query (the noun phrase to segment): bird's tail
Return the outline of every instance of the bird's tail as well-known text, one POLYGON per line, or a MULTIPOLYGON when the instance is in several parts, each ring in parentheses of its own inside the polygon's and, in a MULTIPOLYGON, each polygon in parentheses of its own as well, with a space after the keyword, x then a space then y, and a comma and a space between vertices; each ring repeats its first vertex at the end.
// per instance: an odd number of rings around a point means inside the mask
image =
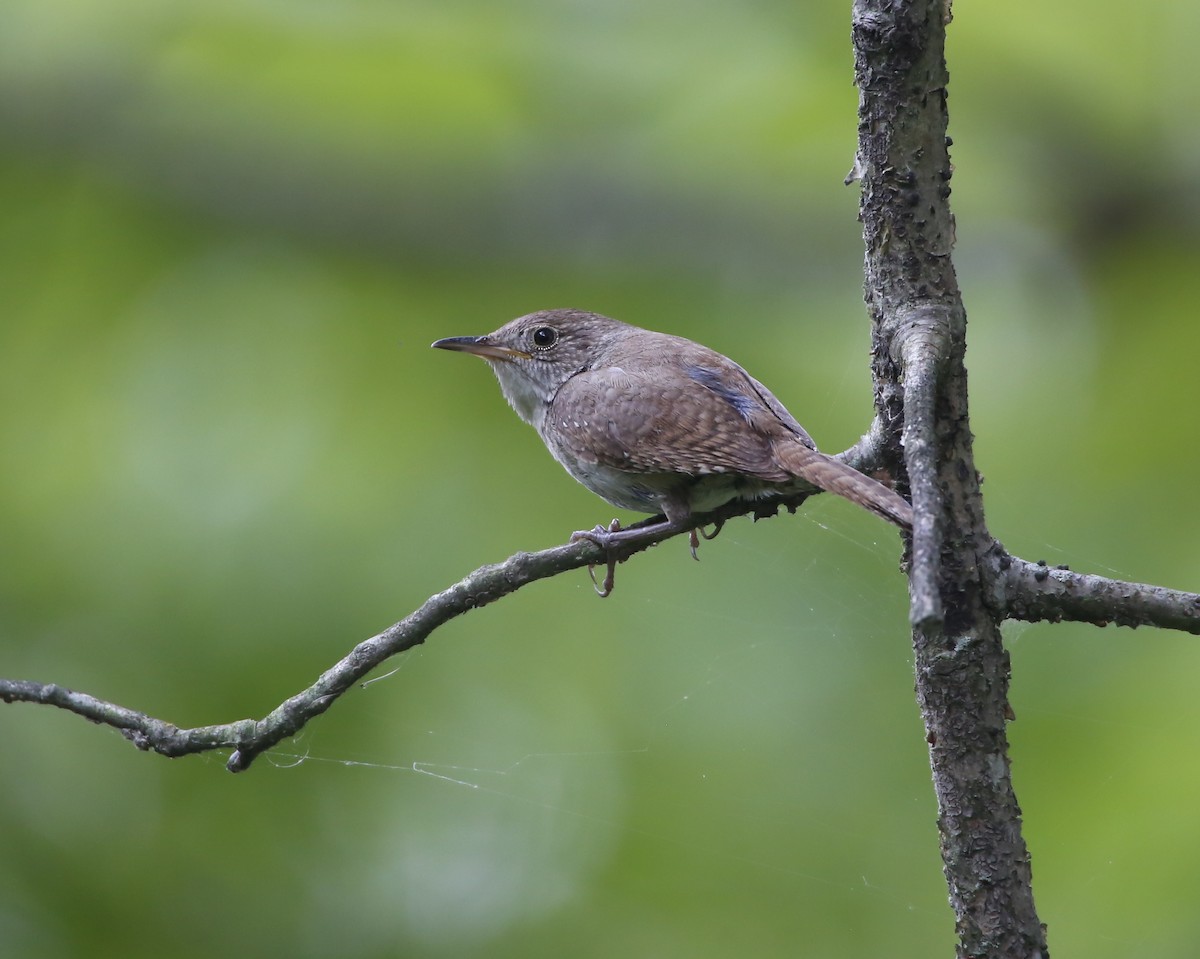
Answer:
POLYGON ((793 475, 823 490, 843 497, 903 529, 911 529, 913 520, 912 506, 891 488, 827 455, 798 442, 777 445, 776 454, 781 464, 793 475))

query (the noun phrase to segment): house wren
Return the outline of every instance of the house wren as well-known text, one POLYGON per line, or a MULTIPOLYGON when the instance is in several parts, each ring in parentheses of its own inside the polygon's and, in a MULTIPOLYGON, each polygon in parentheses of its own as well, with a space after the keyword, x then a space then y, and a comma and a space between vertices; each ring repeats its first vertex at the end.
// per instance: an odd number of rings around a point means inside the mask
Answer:
MULTIPOLYGON (((662 526, 687 531, 691 515, 714 509, 733 499, 820 489, 838 494, 901 527, 912 528, 912 507, 890 488, 819 451, 807 433, 770 391, 729 358, 687 339, 638 328, 598 314, 569 309, 535 312, 514 320, 489 335, 440 338, 432 347, 475 354, 489 362, 511 407, 538 432, 551 454, 583 485, 616 507, 665 516, 662 526)), ((579 534, 603 546, 619 541, 627 531, 600 528, 579 534)))

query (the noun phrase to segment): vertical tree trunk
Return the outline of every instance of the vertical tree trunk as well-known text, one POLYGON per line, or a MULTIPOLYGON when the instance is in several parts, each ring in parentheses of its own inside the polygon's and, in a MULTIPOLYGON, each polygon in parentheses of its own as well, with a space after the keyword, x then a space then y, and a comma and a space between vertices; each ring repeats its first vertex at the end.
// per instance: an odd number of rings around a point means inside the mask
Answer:
POLYGON ((1009 661, 998 631, 1002 612, 988 608, 984 556, 991 547, 973 458, 964 363, 966 320, 951 259, 955 225, 948 205, 951 173, 948 152, 944 43, 948 9, 940 0, 855 0, 853 28, 856 80, 860 90, 858 154, 855 173, 862 181, 861 216, 866 246, 866 299, 875 324, 873 368, 878 409, 885 435, 896 437, 895 425, 903 423, 902 442, 892 449, 898 474, 907 478, 917 516, 909 561, 917 693, 925 725, 937 799, 941 851, 963 957, 1047 957, 1045 933, 1034 908, 1029 857, 1020 830, 1020 812, 1011 783, 1006 734, 1009 661))

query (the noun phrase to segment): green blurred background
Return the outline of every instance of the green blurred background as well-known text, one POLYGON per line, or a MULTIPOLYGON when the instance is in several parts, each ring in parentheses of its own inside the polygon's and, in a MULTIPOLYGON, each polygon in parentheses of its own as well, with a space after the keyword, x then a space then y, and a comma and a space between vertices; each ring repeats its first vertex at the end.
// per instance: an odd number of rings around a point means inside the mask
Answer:
MULTIPOLYGON (((553 544, 612 512, 569 480, 507 408, 483 363, 427 349, 440 336, 485 332, 533 308, 574 305, 693 337, 732 355, 769 383, 827 449, 849 446, 871 416, 856 189, 844 187, 856 131, 848 4, 515 3, 6 0, 0 19, 0 674, 64 683, 188 726, 262 715, 345 652, 483 562, 553 544)), ((542 583, 452 624, 242 777, 224 773, 222 755, 174 761, 137 753, 115 733, 47 708, 0 708, 0 952, 7 956, 673 957, 950 955, 953 949, 893 537, 877 520, 824 497, 797 517, 732 525, 693 562, 676 540, 621 568, 614 597, 599 601, 582 572, 542 583)), ((949 45, 958 269, 968 305, 974 427, 994 533, 1026 558, 1195 590, 1200 584, 1196 430, 1200 232, 1200 104, 1192 68, 1200 11, 1192 0, 1147 6, 958 3, 949 45)), ((1194 637, 1068 625, 1013 627, 1013 757, 1041 909, 1056 953, 1098 957, 1193 956, 1200 933, 1200 651, 1194 637)))

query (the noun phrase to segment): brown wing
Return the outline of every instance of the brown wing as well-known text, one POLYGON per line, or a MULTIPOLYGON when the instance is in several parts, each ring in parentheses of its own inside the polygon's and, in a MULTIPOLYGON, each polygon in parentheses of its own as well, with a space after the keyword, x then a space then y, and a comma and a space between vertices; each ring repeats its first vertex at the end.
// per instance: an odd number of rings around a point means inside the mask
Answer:
POLYGON ((726 472, 738 473, 771 481, 784 481, 791 475, 778 464, 772 449, 772 439, 785 434, 812 443, 782 406, 760 385, 729 360, 722 364, 673 364, 628 372, 616 366, 584 371, 567 381, 553 400, 548 416, 553 418, 555 440, 574 458, 632 472, 703 474, 726 472), (777 406, 788 418, 784 421, 772 406, 777 406), (768 406, 762 392, 775 403, 768 406))

